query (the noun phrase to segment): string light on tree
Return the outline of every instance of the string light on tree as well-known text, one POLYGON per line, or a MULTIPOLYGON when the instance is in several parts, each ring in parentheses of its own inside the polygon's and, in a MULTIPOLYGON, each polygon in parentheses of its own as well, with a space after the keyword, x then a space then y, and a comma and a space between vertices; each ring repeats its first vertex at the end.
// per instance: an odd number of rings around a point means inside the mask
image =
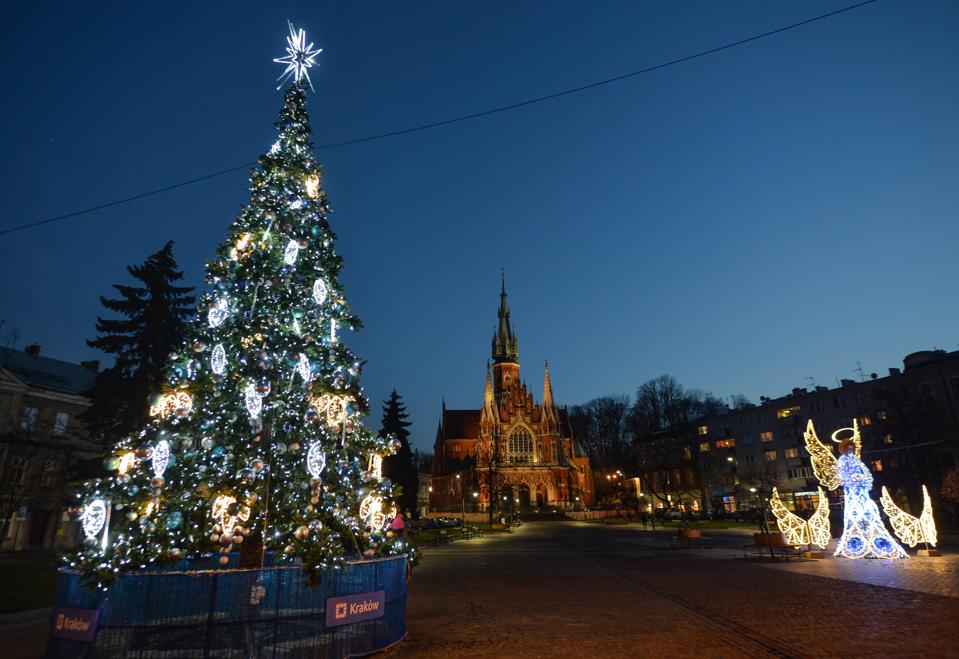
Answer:
POLYGON ((296 369, 301 378, 305 383, 309 383, 312 379, 311 366, 309 360, 304 353, 299 353, 296 369))
POLYGON ((161 395, 155 403, 150 408, 149 412, 150 416, 161 417, 173 415, 180 417, 184 417, 188 415, 192 409, 193 402, 191 396, 183 390, 161 395))
POLYGON ((169 464, 170 458, 170 445, 167 440, 161 439, 154 448, 151 460, 151 466, 155 478, 162 478, 169 464))
POLYGON ((326 456, 320 443, 317 442, 311 445, 307 453, 307 457, 306 461, 308 473, 315 479, 321 479, 321 474, 326 465, 326 456))
POLYGON ((317 305, 322 305, 328 297, 328 287, 323 279, 317 279, 314 283, 312 289, 313 297, 317 305))

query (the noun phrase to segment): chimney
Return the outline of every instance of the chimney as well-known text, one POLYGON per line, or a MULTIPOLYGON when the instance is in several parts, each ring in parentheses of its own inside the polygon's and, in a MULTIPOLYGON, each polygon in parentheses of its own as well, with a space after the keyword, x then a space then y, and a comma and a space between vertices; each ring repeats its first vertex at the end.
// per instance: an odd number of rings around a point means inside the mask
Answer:
POLYGON ((891 367, 887 370, 889 370, 889 375, 892 376, 897 376, 901 374, 901 370, 899 368, 891 367))
POLYGON ((855 384, 855 381, 851 379, 841 379, 841 387, 846 387, 851 386, 855 384))
POLYGON ((818 385, 815 388, 816 392, 823 392, 828 391, 828 386, 818 385))
POLYGON ((28 354, 35 356, 40 356, 41 347, 38 343, 34 343, 25 347, 24 351, 28 354))
POLYGON ((90 360, 86 361, 81 361, 80 365, 85 368, 95 373, 98 373, 100 363, 99 360, 90 360))

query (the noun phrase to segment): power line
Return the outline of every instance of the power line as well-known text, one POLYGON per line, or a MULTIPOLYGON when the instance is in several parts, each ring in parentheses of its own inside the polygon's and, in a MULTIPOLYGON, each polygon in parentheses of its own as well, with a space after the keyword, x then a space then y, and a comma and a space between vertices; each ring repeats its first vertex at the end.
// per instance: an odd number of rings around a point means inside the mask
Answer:
MULTIPOLYGON (((343 141, 317 145, 318 150, 357 144, 409 134, 458 123, 516 109, 578 93, 653 72, 740 46, 854 10, 873 3, 878 0, 865 0, 858 3, 779 28, 638 70, 576 87, 498 107, 412 127, 343 141)), ((152 196, 254 166, 253 161, 124 198, 65 214, 0 230, 0 235, 11 233, 64 220, 152 196)))

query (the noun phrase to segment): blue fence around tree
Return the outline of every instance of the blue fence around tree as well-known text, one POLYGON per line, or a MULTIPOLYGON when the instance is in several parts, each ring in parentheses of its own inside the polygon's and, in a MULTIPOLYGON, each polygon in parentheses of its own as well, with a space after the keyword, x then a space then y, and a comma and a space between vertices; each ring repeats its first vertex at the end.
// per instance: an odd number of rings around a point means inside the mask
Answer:
POLYGON ((406 557, 348 563, 343 569, 327 572, 320 584, 308 588, 303 570, 298 566, 284 566, 250 570, 224 569, 143 572, 125 575, 106 593, 81 586, 79 574, 61 569, 54 615, 59 607, 100 610, 96 638, 92 644, 50 636, 46 657, 144 657, 256 657, 260 659, 304 657, 342 657, 367 654, 395 644, 405 636, 406 592, 406 557), (326 627, 326 602, 332 597, 380 591, 386 592, 383 617, 334 627, 326 627))

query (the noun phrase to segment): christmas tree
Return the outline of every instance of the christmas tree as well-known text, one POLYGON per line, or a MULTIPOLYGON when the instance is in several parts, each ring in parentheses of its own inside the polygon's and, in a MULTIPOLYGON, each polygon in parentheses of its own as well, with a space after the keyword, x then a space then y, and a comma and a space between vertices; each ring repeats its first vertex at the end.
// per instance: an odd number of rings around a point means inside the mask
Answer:
POLYGON ((103 586, 121 573, 183 558, 198 558, 218 552, 221 565, 230 564, 230 553, 239 550, 241 567, 263 565, 265 551, 275 560, 300 560, 313 579, 351 559, 406 553, 409 549, 387 529, 395 510, 392 484, 381 476, 382 459, 396 451, 399 441, 378 436, 360 423, 368 408, 359 381, 362 363, 341 340, 342 331, 361 327, 350 310, 338 278, 342 265, 327 218, 330 210, 311 142, 306 102, 309 69, 317 53, 292 26, 284 78, 290 78, 278 124, 278 138, 250 175, 251 202, 243 208, 207 269, 208 293, 203 296, 183 346, 169 357, 164 391, 150 402, 151 423, 116 445, 106 462, 113 475, 88 485, 79 495, 73 513, 81 520, 87 541, 67 561, 103 586))

